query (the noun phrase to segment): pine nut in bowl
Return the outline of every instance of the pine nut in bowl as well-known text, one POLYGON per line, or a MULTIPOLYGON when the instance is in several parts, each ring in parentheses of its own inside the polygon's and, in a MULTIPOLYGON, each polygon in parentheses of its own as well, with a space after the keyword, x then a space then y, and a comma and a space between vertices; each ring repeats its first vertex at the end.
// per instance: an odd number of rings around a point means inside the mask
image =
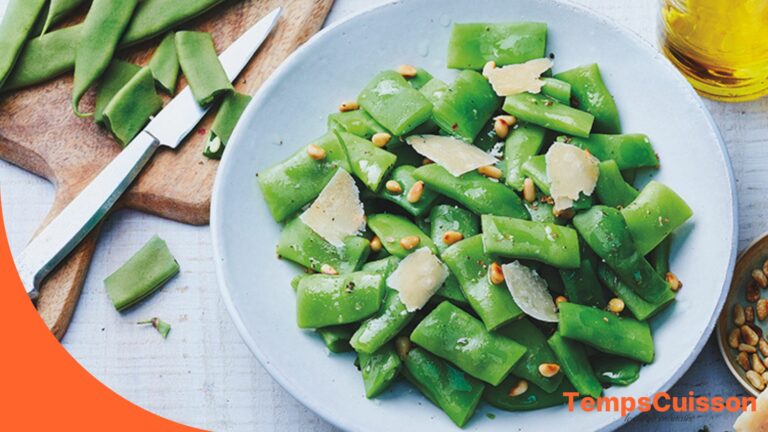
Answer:
POLYGON ((736 264, 731 285, 725 305, 718 320, 716 332, 720 351, 728 368, 744 389, 753 395, 758 396, 768 383, 763 376, 768 362, 768 291, 764 288, 767 284, 765 270, 768 270, 768 233, 752 243, 739 257, 736 264))

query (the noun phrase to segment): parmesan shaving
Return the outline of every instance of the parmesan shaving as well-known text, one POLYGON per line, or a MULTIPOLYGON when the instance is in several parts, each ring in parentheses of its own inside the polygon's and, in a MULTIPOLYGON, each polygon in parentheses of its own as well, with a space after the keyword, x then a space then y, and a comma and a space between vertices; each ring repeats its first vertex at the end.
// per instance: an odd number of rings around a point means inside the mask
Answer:
POLYGON ((454 176, 458 176, 481 167, 497 164, 498 160, 481 149, 458 138, 450 136, 430 135, 414 135, 406 138, 406 142, 419 154, 433 161, 445 169, 454 176))
POLYGON ((409 255, 400 262, 397 268, 387 279, 387 285, 399 292, 400 299, 409 312, 421 309, 443 284, 450 273, 440 259, 436 257, 428 247, 422 247, 409 255))
POLYGON ((498 96, 508 96, 526 92, 538 94, 545 83, 540 78, 542 74, 553 66, 553 62, 547 58, 533 59, 523 64, 508 65, 500 68, 495 68, 487 71, 487 76, 494 90, 498 96))
POLYGON ((599 174, 599 161, 586 151, 569 144, 555 142, 545 155, 547 175, 550 181, 550 192, 554 202, 554 211, 561 211, 572 207, 573 203, 582 193, 588 196, 592 194, 595 188, 599 174))
POLYGON ((352 176, 343 169, 339 169, 324 188, 309 208, 301 214, 300 220, 328 242, 337 247, 344 245, 343 241, 347 236, 356 235, 364 229, 366 224, 363 206, 359 198, 359 191, 352 176))
POLYGON ((515 261, 511 263, 503 265, 502 269, 507 286, 515 302, 524 313, 538 320, 548 322, 558 322, 557 308, 551 295, 548 290, 548 286, 545 280, 535 271, 525 266, 518 261, 515 261))
POLYGON ((735 432, 768 432, 768 391, 763 391, 758 397, 755 402, 756 406, 752 407, 752 406, 743 411, 736 420, 733 426, 735 432))

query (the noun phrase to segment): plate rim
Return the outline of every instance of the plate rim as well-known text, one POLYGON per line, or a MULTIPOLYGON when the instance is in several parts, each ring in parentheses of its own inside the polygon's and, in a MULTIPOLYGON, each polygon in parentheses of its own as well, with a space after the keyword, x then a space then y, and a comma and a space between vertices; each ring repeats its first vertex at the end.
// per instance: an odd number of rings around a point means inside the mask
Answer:
MULTIPOLYGON (((584 5, 574 3, 570 0, 528 0, 544 4, 548 3, 573 9, 600 21, 612 30, 624 35, 663 67, 671 71, 677 82, 682 84, 696 109, 704 115, 704 119, 714 133, 726 171, 731 200, 731 248, 726 273, 715 308, 697 342, 686 358, 669 378, 660 385, 656 393, 668 391, 689 369, 702 350, 712 334, 727 297, 737 256, 739 239, 738 216, 738 197, 731 159, 719 128, 700 96, 691 85, 666 57, 650 42, 628 27, 613 20, 584 5)), ((342 417, 336 416, 325 409, 325 404, 292 384, 291 380, 272 365, 247 329, 233 300, 224 273, 221 234, 219 227, 224 217, 219 198, 226 184, 224 180, 230 161, 229 152, 225 152, 217 171, 214 183, 210 211, 210 224, 217 285, 228 313, 242 339, 261 365, 278 384, 300 403, 334 426, 346 430, 354 430, 354 425, 342 417)), ((355 12, 323 28, 292 53, 276 68, 259 88, 242 116, 245 117, 258 106, 262 104, 265 92, 276 84, 283 74, 320 40, 339 27, 369 14, 404 3, 404 0, 392 0, 379 5, 355 12)), ((636 410, 623 417, 618 417, 601 427, 601 431, 614 430, 634 419, 640 412, 636 410)), ((244 140, 245 125, 238 123, 227 146, 235 146, 244 140)))

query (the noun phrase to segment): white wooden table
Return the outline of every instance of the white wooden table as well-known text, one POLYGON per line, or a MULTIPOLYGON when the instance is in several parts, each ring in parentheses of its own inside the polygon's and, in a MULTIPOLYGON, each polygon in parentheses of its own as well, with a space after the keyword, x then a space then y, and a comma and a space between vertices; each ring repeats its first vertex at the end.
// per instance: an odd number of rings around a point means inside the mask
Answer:
MULTIPOLYGON (((165 417, 202 428, 222 430, 326 431, 334 428, 297 402, 272 380, 241 341, 219 297, 213 265, 209 227, 192 227, 127 210, 115 215, 106 223, 76 312, 63 344, 82 365, 105 384, 134 403, 165 417), (102 281, 156 232, 166 239, 181 265, 182 274, 141 305, 123 314, 116 313, 105 294, 102 281), (137 320, 158 316, 174 325, 169 337, 164 341, 153 329, 134 325, 137 320)), ((735 104, 707 103, 728 145, 738 185, 741 249, 768 227, 768 139, 768 102, 767 98, 753 103, 735 104)), ((7 228, 12 250, 16 252, 22 248, 52 203, 53 189, 47 182, 6 163, 0 161, 0 184, 7 228)), ((698 395, 736 395, 744 393, 722 364, 715 344, 711 339, 699 359, 671 392, 682 396, 692 389, 698 395)), ((655 41, 657 3, 650 1, 616 0, 577 0, 582 4, 627 26, 649 41, 655 41)), ((735 418, 733 414, 645 414, 626 427, 624 431, 663 430, 696 431, 705 426, 714 431, 729 430, 735 418)), ((385 0, 338 0, 327 22, 333 22, 385 0)), ((8 1, 0 0, 0 11, 8 1)))

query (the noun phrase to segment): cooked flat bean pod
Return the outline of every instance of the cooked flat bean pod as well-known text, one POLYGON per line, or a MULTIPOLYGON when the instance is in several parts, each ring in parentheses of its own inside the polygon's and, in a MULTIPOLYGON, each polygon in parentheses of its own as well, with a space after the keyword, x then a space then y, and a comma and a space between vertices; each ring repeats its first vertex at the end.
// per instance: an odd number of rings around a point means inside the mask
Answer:
POLYGON ((47 14, 41 33, 45 34, 49 28, 59 22, 73 11, 86 2, 86 0, 51 0, 49 6, 47 14))
POLYGON ((233 87, 217 56, 212 37, 207 32, 181 31, 176 33, 175 38, 178 61, 195 98, 200 105, 205 106, 211 103, 220 95, 234 91, 233 87))
POLYGON ((488 271, 493 259, 484 252, 481 234, 461 241, 451 246, 442 253, 442 259, 458 281, 464 295, 472 308, 482 320, 488 330, 493 330, 513 320, 522 317, 523 313, 514 301, 508 289, 502 284, 494 284, 489 280, 488 271))
POLYGON ((544 57, 546 48, 547 28, 546 23, 528 22, 518 22, 516 23, 457 23, 453 27, 448 50, 448 67, 463 69, 481 69, 489 61, 494 61, 498 66, 521 63, 534 59, 544 57))
POLYGON ((583 240, 579 241, 580 251, 580 266, 576 269, 560 269, 559 273, 563 282, 564 288, 564 294, 569 301, 574 303, 602 308, 606 305, 606 301, 603 290, 596 273, 595 259, 591 250, 583 244, 583 240))
POLYGON ((395 351, 391 344, 387 344, 372 354, 359 353, 358 356, 366 394, 366 398, 375 398, 386 390, 397 378, 402 365, 402 361, 395 351))
POLYGON ((559 225, 563 225, 567 222, 554 216, 553 209, 553 205, 549 203, 541 201, 535 201, 532 203, 525 203, 526 208, 531 216, 531 220, 535 222, 558 224, 559 225))
POLYGON ((487 253, 511 258, 536 260, 560 268, 578 268, 580 264, 580 258, 578 237, 576 231, 570 228, 554 224, 548 224, 511 218, 488 215, 482 215, 481 219, 483 244, 487 253))
POLYGON ((670 271, 670 255, 671 251, 672 235, 669 235, 651 252, 649 261, 659 274, 663 277, 670 271))
POLYGON ((644 321, 654 316, 675 300, 675 293, 671 290, 667 290, 661 298, 653 302, 646 301, 631 288, 621 281, 618 276, 603 263, 598 264, 598 275, 604 286, 606 287, 624 302, 626 306, 638 320, 644 321))
POLYGON ((521 120, 541 126, 548 129, 582 137, 589 136, 594 120, 592 115, 556 101, 540 94, 521 93, 506 98, 503 105, 503 110, 521 120))
POLYGON ((599 167, 599 175, 595 191, 602 204, 613 207, 625 207, 635 199, 639 193, 636 189, 624 180, 617 164, 615 160, 601 161, 599 167))
POLYGON ((621 318, 611 313, 587 306, 578 305, 573 303, 566 302, 559 304, 560 313, 559 332, 565 338, 574 339, 589 345, 602 352, 630 358, 646 363, 652 362, 654 357, 654 349, 649 324, 629 318, 621 318))
POLYGON ((640 364, 636 361, 621 357, 601 354, 592 358, 591 361, 596 375, 600 382, 606 384, 626 386, 631 384, 639 379, 640 369, 640 364))
POLYGON ((435 295, 444 299, 453 301, 455 304, 464 305, 468 304, 468 302, 462 291, 457 278, 453 274, 449 274, 443 285, 435 294, 435 295))
POLYGON ((370 241, 361 237, 349 236, 344 241, 344 246, 337 247, 329 243, 301 221, 298 217, 286 224, 281 234, 277 248, 277 253, 279 257, 285 258, 318 272, 326 265, 330 267, 340 274, 353 272, 362 266, 370 251, 370 241))
POLYGON ((338 276, 320 274, 310 275, 300 280, 298 285, 296 302, 297 306, 297 323, 300 328, 318 328, 335 325, 352 323, 366 318, 376 312, 380 307, 384 285, 384 278, 380 275, 364 272, 356 272, 338 276))
POLYGON ((614 160, 618 166, 620 170, 639 168, 655 168, 659 166, 659 160, 647 136, 643 134, 631 134, 615 135, 593 134, 586 138, 572 137, 565 140, 569 143, 588 151, 601 161, 614 160))
POLYGON ((406 78, 408 82, 414 89, 419 90, 430 81, 433 79, 433 75, 426 70, 420 67, 416 67, 416 73, 414 76, 406 78))
MULTIPOLYGON (((339 353, 351 351, 352 349, 349 342, 355 330, 354 325, 339 325, 320 328, 316 330, 323 340, 328 350, 334 353, 339 353)), ((296 288, 298 289, 298 284, 296 288)))
POLYGON ((575 340, 570 340, 562 337, 560 333, 556 331, 547 342, 549 346, 557 356, 561 369, 569 380, 580 394, 596 398, 602 394, 602 386, 598 378, 593 370, 583 346, 575 340))
POLYGON ((498 333, 515 341, 527 349, 524 355, 515 365, 512 370, 513 375, 534 384, 547 392, 553 392, 560 386, 564 374, 558 373, 551 377, 544 377, 539 370, 540 365, 545 364, 558 363, 557 357, 547 343, 547 339, 543 332, 527 318, 522 318, 511 322, 498 329, 498 333))
POLYGON ((572 89, 570 84, 561 80, 549 77, 540 78, 544 83, 540 93, 566 105, 571 105, 571 99, 572 89))
POLYGON ((624 208, 621 213, 626 221, 626 225, 635 240, 635 244, 640 254, 646 255, 673 231, 680 226, 692 216, 693 212, 683 199, 667 186, 655 181, 651 181, 643 189, 634 201, 624 208))
POLYGON ((165 36, 153 55, 149 63, 152 74, 155 80, 165 92, 172 94, 175 92, 179 71, 179 63, 175 43, 175 33, 171 32, 165 36))
POLYGON ((555 75, 555 78, 571 84, 573 96, 579 108, 595 116, 594 131, 608 133, 621 133, 621 125, 616 105, 602 78, 599 68, 596 63, 572 69, 555 75))
POLYGON ((383 71, 374 77, 359 95, 358 102, 371 116, 393 134, 399 136, 409 132, 429 119, 432 112, 432 105, 421 92, 411 87, 401 75, 394 71, 383 71))
POLYGON ((489 386, 483 394, 483 399, 491 405, 498 408, 508 411, 528 411, 542 409, 563 404, 567 402, 567 398, 563 396, 563 393, 576 391, 572 384, 564 378, 558 388, 552 392, 548 392, 535 385, 526 382, 525 391, 518 395, 513 395, 521 380, 515 376, 511 375, 498 386, 489 386))
POLYGON ((245 109, 253 97, 236 92, 232 92, 223 99, 211 128, 203 154, 207 157, 215 159, 220 159, 223 153, 225 147, 228 143, 232 133, 245 109))
POLYGON ((546 130, 542 127, 526 123, 521 123, 511 131, 505 141, 504 159, 506 162, 506 184, 519 191, 523 190, 523 183, 526 176, 522 168, 523 164, 531 158, 539 153, 543 146, 546 134, 546 130))
POLYGON ((45 0, 11 0, 7 5, 5 12, 0 23, 0 88, 9 76, 34 26, 36 21, 46 2, 45 0))
MULTIPOLYGON (((363 110, 355 110, 351 111, 333 113, 328 116, 328 130, 336 130, 349 133, 369 140, 376 134, 381 133, 388 133, 386 129, 377 122, 367 113, 363 110)), ((386 145, 388 147, 393 146, 398 140, 393 136, 386 145)))
POLYGON ((122 146, 127 145, 143 128, 149 121, 151 117, 162 109, 163 102, 156 92, 150 69, 145 67, 134 75, 111 99, 104 109, 103 114, 103 122, 122 146))
POLYGON ((445 361, 419 348, 412 348, 405 359, 403 372, 407 379, 415 386, 432 402, 445 412, 454 423, 461 427, 472 417, 481 398, 485 385, 480 381, 472 377, 445 361))
POLYGON ((634 240, 621 213, 615 208, 603 206, 594 206, 589 210, 576 215, 573 220, 574 227, 590 247, 621 279, 625 283, 644 299, 655 304, 668 294, 669 286, 655 271, 639 251, 634 240))
POLYGON ((441 254, 452 244, 465 238, 468 238, 480 233, 480 224, 478 216, 467 210, 457 206, 443 204, 434 207, 430 213, 429 218, 431 222, 431 237, 438 250, 441 254))
POLYGON ((470 375, 493 385, 499 384, 510 372, 513 366, 519 361, 526 351, 525 347, 510 339, 487 331, 483 323, 449 302, 443 302, 423 319, 412 332, 410 337, 412 341, 428 351, 451 362, 470 375))
POLYGON ((352 169, 352 173, 366 185, 371 191, 376 192, 394 165, 397 158, 394 154, 376 146, 370 141, 345 132, 337 132, 339 139, 346 151, 352 169))
POLYGON ((105 108, 114 97, 142 68, 131 63, 120 60, 115 60, 106 71, 99 85, 96 96, 94 115, 94 122, 102 124, 104 119, 103 114, 105 108))
POLYGON ((414 172, 414 177, 425 182, 427 186, 439 193, 458 202, 473 212, 480 214, 492 214, 527 219, 529 216, 519 197, 514 191, 499 182, 495 182, 476 172, 468 172, 459 177, 455 177, 443 168, 436 164, 430 164, 417 168, 414 172))
POLYGON ((432 117, 438 126, 447 133, 458 136, 471 143, 498 109, 501 103, 487 79, 477 72, 468 70, 460 72, 454 82, 450 84, 441 97, 434 102, 432 117))
POLYGON ((85 116, 90 115, 79 110, 79 102, 87 90, 99 79, 109 66, 113 58, 121 37, 126 30, 139 0, 94 0, 85 18, 75 59, 75 68, 72 95, 72 108, 76 115, 85 116))
POLYGON ((359 353, 373 353, 395 337, 401 330, 410 323, 413 318, 414 314, 408 312, 405 306, 399 298, 399 293, 392 289, 387 289, 383 303, 379 311, 362 323, 360 327, 353 335, 350 343, 355 350, 359 353))
POLYGON ((411 253, 422 247, 427 247, 431 249, 433 253, 437 253, 437 249, 428 235, 427 235, 417 226, 404 217, 390 214, 375 214, 368 217, 368 226, 380 239, 384 248, 391 254, 396 257, 403 258, 411 253), (412 238, 419 238, 416 244, 410 245, 406 242, 412 238), (408 250, 402 243, 412 247, 408 250), (404 238, 407 241, 401 242, 404 238))
POLYGON ((401 192, 393 192, 383 188, 376 193, 376 196, 396 204, 413 216, 422 216, 430 209, 439 196, 437 193, 422 185, 422 191, 418 197, 410 193, 418 181, 413 175, 416 167, 408 165, 402 165, 394 169, 388 181, 393 181, 397 182, 402 190, 401 192))
MULTIPOLYGON (((422 86, 419 90, 433 106, 445 95, 448 90, 448 84, 441 80, 436 78, 433 78, 422 86)), ((427 134, 436 133, 439 129, 432 114, 429 119, 413 130, 412 133, 417 134, 427 134)))

